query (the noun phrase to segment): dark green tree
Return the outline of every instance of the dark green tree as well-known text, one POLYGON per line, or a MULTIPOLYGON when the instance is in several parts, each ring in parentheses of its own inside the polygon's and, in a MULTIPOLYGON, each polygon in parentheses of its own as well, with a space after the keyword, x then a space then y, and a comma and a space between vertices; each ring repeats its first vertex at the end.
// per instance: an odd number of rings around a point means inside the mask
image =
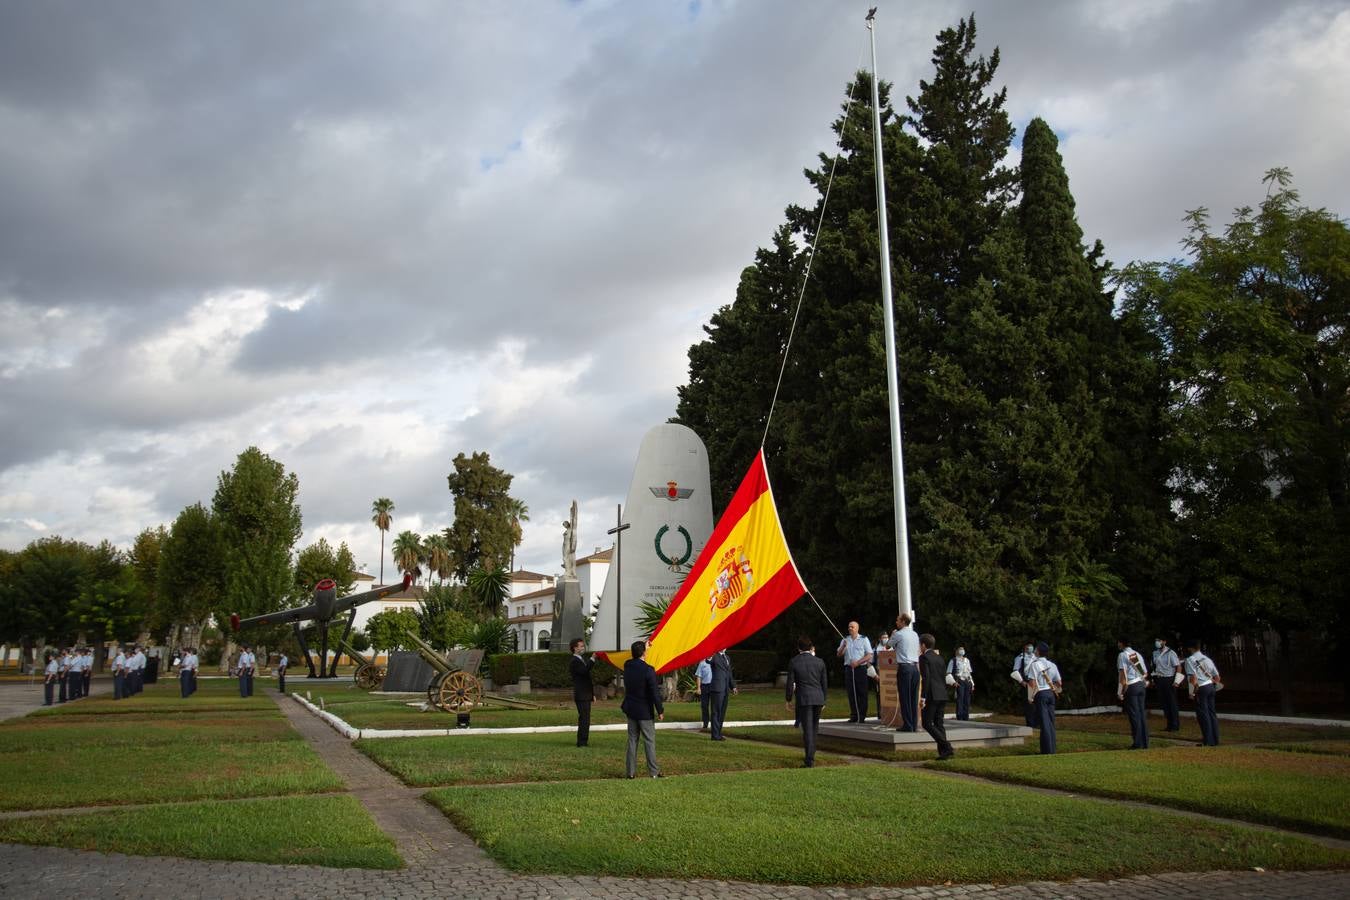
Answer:
POLYGON ((281 608, 292 595, 294 583, 290 554, 302 531, 301 514, 297 501, 298 479, 294 473, 286 473, 283 465, 255 447, 250 447, 239 455, 232 470, 221 472, 212 503, 212 513, 220 532, 223 547, 224 581, 223 604, 216 609, 218 621, 225 621, 232 612, 246 617, 281 608))
POLYGON ((344 541, 335 550, 322 536, 318 541, 302 549, 296 557, 295 571, 294 600, 296 605, 303 605, 311 602, 316 583, 324 579, 332 579, 336 584, 337 596, 341 597, 351 593, 356 580, 357 569, 353 555, 344 541))
POLYGON ((458 453, 453 462, 454 470, 448 477, 448 487, 454 498, 454 523, 445 533, 449 548, 451 576, 459 583, 466 583, 470 573, 478 567, 494 568, 506 565, 511 558, 514 545, 514 505, 509 494, 512 475, 491 465, 489 453, 476 451, 470 458, 458 453))
POLYGON ((1350 227, 1328 211, 1302 206, 1286 169, 1273 169, 1264 176, 1268 191, 1259 208, 1240 208, 1223 234, 1212 233, 1204 208, 1189 212, 1188 260, 1130 265, 1123 274, 1126 321, 1151 337, 1167 385, 1166 428, 1174 467, 1168 477, 1183 533, 1181 554, 1188 568, 1187 600, 1217 627, 1251 633, 1269 629, 1281 638, 1281 709, 1292 711, 1292 674, 1299 661, 1292 643, 1298 632, 1329 634, 1346 647, 1345 599, 1350 561, 1350 426, 1347 419, 1350 373, 1350 227))
POLYGON ((159 549, 157 601, 152 617, 152 627, 159 631, 185 629, 179 640, 186 645, 196 645, 199 641, 200 631, 212 611, 224 608, 225 584, 224 546, 219 528, 211 512, 199 502, 183 509, 172 524, 159 549))
POLYGON ((92 548, 84 543, 53 536, 34 541, 21 551, 12 570, 12 615, 24 633, 31 635, 38 642, 67 643, 74 638, 79 628, 78 605, 82 581, 89 571, 92 548))
POLYGON ((141 631, 149 615, 151 596, 147 593, 127 555, 105 540, 89 551, 86 571, 81 579, 76 618, 80 629, 88 635, 90 642, 97 645, 108 639, 115 639, 124 642, 134 640, 141 631))
POLYGON ((419 634, 419 624, 415 612, 410 609, 387 609, 375 614, 367 621, 366 630, 372 647, 376 650, 396 650, 403 649, 410 644, 406 636, 408 632, 419 634))

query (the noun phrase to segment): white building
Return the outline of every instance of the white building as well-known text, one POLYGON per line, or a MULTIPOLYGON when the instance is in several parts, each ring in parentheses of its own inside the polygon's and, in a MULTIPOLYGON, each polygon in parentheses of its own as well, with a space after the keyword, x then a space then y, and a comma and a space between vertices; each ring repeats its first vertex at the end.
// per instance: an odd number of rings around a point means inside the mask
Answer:
MULTIPOLYGON (((549 650, 552 637, 553 606, 558 577, 522 570, 511 573, 510 597, 507 602, 507 617, 519 652, 534 652, 549 650)), ((594 554, 577 560, 576 569, 585 616, 593 616, 609 569, 611 550, 597 548, 594 554)))
MULTIPOLYGON (((400 591, 377 600, 362 604, 355 608, 356 615, 353 626, 354 630, 364 630, 370 618, 382 611, 394 609, 417 609, 425 593, 423 588, 413 584, 407 591, 400 591)), ((351 593, 359 593, 376 589, 375 577, 363 572, 358 572, 351 593)))

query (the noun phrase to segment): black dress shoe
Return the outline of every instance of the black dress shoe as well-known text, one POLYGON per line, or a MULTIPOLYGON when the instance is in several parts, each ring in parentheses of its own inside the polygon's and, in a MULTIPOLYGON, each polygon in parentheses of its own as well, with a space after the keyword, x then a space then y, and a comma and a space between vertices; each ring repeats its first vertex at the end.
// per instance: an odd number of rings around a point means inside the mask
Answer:
POLYGON ((711 740, 716 741, 724 741, 727 739, 723 736, 717 736, 719 737, 715 737, 711 738, 711 740))

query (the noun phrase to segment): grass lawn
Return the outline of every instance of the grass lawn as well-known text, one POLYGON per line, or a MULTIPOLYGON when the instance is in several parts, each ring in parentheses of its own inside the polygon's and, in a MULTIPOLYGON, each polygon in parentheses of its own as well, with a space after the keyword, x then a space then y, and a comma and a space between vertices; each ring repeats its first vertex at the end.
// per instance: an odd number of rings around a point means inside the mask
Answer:
MULTIPOLYGON (((1343 727, 1236 721, 1220 719, 1219 725, 1221 742, 1227 744, 1269 743, 1313 740, 1350 741, 1350 728, 1343 727)), ((1057 734, 1061 736, 1066 732, 1118 733, 1128 737, 1130 731, 1128 722, 1123 713, 1084 716, 1056 716, 1057 734)), ((1164 732, 1165 722, 1161 716, 1148 715, 1150 743, 1154 737, 1200 743, 1202 738, 1194 714, 1183 712, 1180 719, 1181 731, 1173 733, 1164 732)), ((1018 716, 996 715, 990 721, 1024 725, 1024 720, 1018 716)))
MULTIPOLYGON (((613 779, 623 777, 627 732, 592 732, 587 748, 576 748, 573 733, 559 733, 360 740, 356 747, 406 783, 415 786, 613 779)), ((801 749, 733 741, 713 742, 704 734, 658 731, 656 743, 658 761, 664 775, 801 767, 801 749)), ((817 757, 817 766, 838 765, 842 762, 823 754, 817 757)), ((639 744, 639 771, 645 776, 645 764, 639 744)))
POLYGON ((162 680, 146 687, 142 693, 122 700, 113 700, 111 693, 85 698, 67 704, 38 708, 28 718, 163 714, 197 714, 227 712, 262 712, 273 715, 280 715, 273 702, 255 680, 255 694, 248 698, 239 698, 237 680, 201 680, 196 694, 188 698, 181 698, 177 679, 162 680))
MULTIPOLYGON (((152 810, 110 810, 101 813, 35 817, 0 821, 0 841, 142 855, 384 869, 399 868, 403 863, 390 839, 381 832, 356 799, 349 796, 246 800, 237 803, 207 802, 162 806, 152 810)), ((222 883, 221 896, 231 892, 222 883)))
POLYGON ((223 713, 211 717, 195 716, 183 718, 173 716, 121 715, 100 718, 78 717, 31 717, 0 725, 0 754, 27 751, 53 752, 85 747, 110 749, 158 746, 183 743, 213 745, 245 741, 298 741, 300 737, 282 716, 265 716, 254 713, 223 713))
MULTIPOLYGON (((454 716, 438 711, 422 711, 406 706, 407 702, 423 698, 411 696, 384 697, 377 692, 367 694, 348 685, 326 685, 312 688, 297 687, 297 693, 307 693, 316 705, 322 697, 325 709, 357 728, 400 729, 425 729, 454 727, 454 716)), ((522 699, 541 704, 542 708, 534 710, 484 707, 471 712, 473 727, 518 727, 575 725, 576 711, 569 692, 550 691, 518 696, 522 699)), ((745 691, 730 698, 727 716, 729 720, 772 720, 792 717, 784 710, 781 691, 766 688, 745 691)), ((592 724, 623 724, 626 720, 616 699, 595 702, 592 711, 592 724)), ((666 721, 697 722, 702 718, 698 702, 677 701, 665 705, 666 721)))
POLYGON ((1325 740, 1323 741, 1310 741, 1259 745, 1259 749, 1264 749, 1338 756, 1350 756, 1350 741, 1337 741, 1325 740))
POLYGON ((91 805, 146 803, 182 800, 239 798, 340 790, 344 786, 307 744, 293 740, 220 744, 186 743, 148 747, 124 746, 113 750, 93 744, 74 749, 59 749, 60 731, 53 732, 52 739, 58 745, 38 751, 19 751, 0 754, 0 810, 28 810, 91 805))
POLYGON ((1264 867, 1274 869, 1350 866, 1350 853, 1327 849, 1301 838, 1179 819, 1169 823, 1167 814, 1119 807, 1102 801, 1033 794, 1008 787, 960 781, 921 771, 864 765, 811 770, 762 771, 689 777, 439 789, 426 795, 501 864, 520 872, 746 880, 798 884, 920 884, 1123 876, 1147 872, 1264 867), (867 848, 866 855, 885 864, 859 866, 855 855, 840 851, 846 834, 847 845, 867 848), (1156 837, 1166 827, 1185 833, 1185 853, 1156 837), (699 836, 715 821, 716 852, 699 836))
MULTIPOLYGON (((823 736, 817 736, 817 751, 828 751, 887 761, 926 761, 935 759, 936 749, 894 751, 888 748, 823 736)), ((1085 733, 1058 733, 1057 738, 1057 750, 1061 753, 1125 749, 1131 743, 1128 735, 1085 733)), ((790 726, 756 726, 727 729, 727 735, 745 740, 777 744, 800 748, 801 744, 801 732, 790 726)), ((959 759, 1039 754, 1038 737, 1027 737, 1021 746, 958 749, 957 755, 959 759)), ((1157 741, 1159 746, 1172 746, 1171 742, 1157 741)))
POLYGON ((1168 805, 1223 816, 1350 839, 1350 757, 1219 746, 1210 748, 1182 747, 1146 751, 950 761, 944 767, 994 779, 1168 805))

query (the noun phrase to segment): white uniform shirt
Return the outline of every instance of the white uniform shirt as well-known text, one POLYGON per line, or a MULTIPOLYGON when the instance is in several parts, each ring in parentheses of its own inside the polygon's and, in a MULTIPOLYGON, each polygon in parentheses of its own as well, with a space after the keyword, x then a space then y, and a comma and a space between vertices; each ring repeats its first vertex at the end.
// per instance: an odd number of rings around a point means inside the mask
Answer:
POLYGON ((897 664, 917 664, 920 656, 920 644, 919 639, 911 625, 904 628, 893 631, 890 640, 891 645, 895 650, 897 664))
POLYGON ((1137 652, 1128 646, 1119 653, 1117 661, 1117 670, 1124 673, 1126 687, 1144 681, 1146 676, 1146 670, 1142 659, 1137 652))
POLYGON ((44 672, 45 676, 54 676, 59 674, 59 667, 57 659, 53 657, 46 665, 44 672))
POLYGON ((286 655, 282 654, 280 657, 277 668, 280 669, 284 669, 288 667, 288 659, 286 655))
POLYGON ((1044 690, 1052 690, 1053 683, 1062 681, 1059 671, 1056 665, 1047 658, 1034 658, 1028 669, 1027 677, 1029 681, 1034 681, 1037 691, 1044 690))
POLYGON ((1169 647, 1165 646, 1152 654, 1153 671, 1156 676, 1163 678, 1169 678, 1173 677, 1180 663, 1176 653, 1169 647))
POLYGON ((126 667, 126 658, 123 652, 119 651, 115 657, 112 664, 112 670, 114 674, 119 674, 124 672, 126 667))
POLYGON ((131 658, 131 668, 137 671, 144 670, 146 663, 146 655, 141 651, 137 651, 131 658))
POLYGON ((248 669, 252 669, 255 665, 255 655, 251 652, 246 651, 241 653, 238 661, 238 665, 241 670, 248 669))
POLYGON ((183 670, 191 671, 195 674, 198 668, 198 656, 194 653, 189 653, 183 658, 181 666, 183 670))
POLYGON ((1023 652, 1014 658, 1010 675, 1015 680, 1021 682, 1029 677, 1029 666, 1035 659, 1034 653, 1029 653, 1023 652))
POLYGON ((961 656, 956 656, 949 661, 947 672, 960 681, 972 681, 972 667, 968 658, 961 656))
POLYGON ((696 667, 695 676, 700 685, 709 685, 712 680, 712 669, 710 663, 705 659, 700 661, 696 667))
POLYGON ((847 666, 872 654, 873 650, 870 640, 862 634, 855 638, 846 636, 841 642, 839 647, 844 649, 844 661, 847 666))
POLYGON ((1212 661, 1201 652, 1195 651, 1185 662, 1185 674, 1196 677, 1196 686, 1201 687, 1211 684, 1218 675, 1218 670, 1212 661))

